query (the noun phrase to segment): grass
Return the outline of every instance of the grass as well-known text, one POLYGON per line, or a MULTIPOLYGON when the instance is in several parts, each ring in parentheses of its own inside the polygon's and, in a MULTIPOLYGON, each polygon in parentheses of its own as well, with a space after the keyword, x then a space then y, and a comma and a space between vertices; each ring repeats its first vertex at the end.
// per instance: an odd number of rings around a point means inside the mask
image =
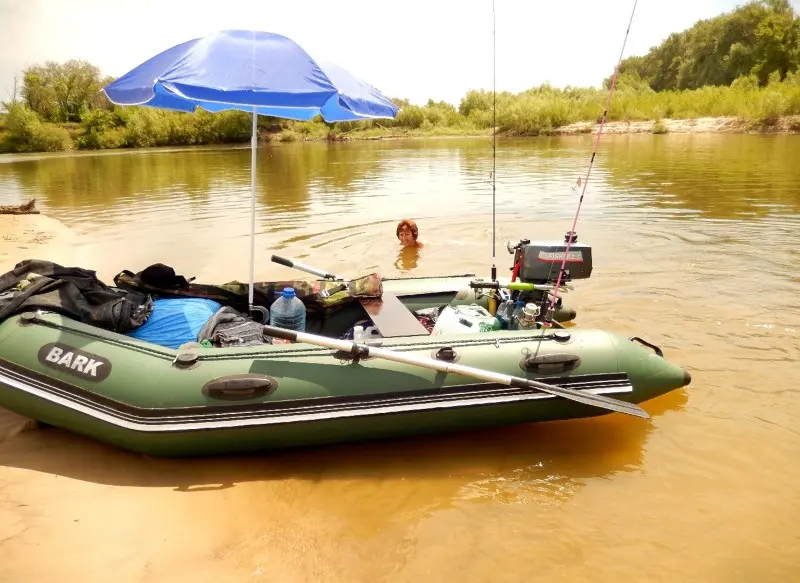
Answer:
MULTIPOLYGON (((8 114, 0 114, 0 152, 192 145, 247 142, 250 135, 250 115, 239 111, 214 114, 202 111, 189 114, 135 107, 116 108, 112 111, 88 110, 81 124, 53 124, 41 122, 27 107, 8 114)), ((664 120, 691 119, 703 117, 736 117, 744 122, 738 126, 753 131, 773 131, 776 127, 788 131, 800 131, 800 123, 791 116, 800 116, 800 72, 794 72, 781 81, 775 78, 762 88, 753 77, 739 78, 729 86, 708 86, 693 90, 675 90, 656 92, 640 81, 621 76, 608 116, 608 122, 653 121, 653 134, 668 133, 664 120)), ((457 108, 449 103, 430 101, 424 105, 403 104, 395 119, 326 124, 320 120, 301 122, 268 118, 258 120, 262 140, 281 142, 419 137, 490 136, 495 120, 492 109, 493 97, 490 91, 468 91, 457 108)), ((553 88, 546 84, 517 94, 497 93, 496 121, 498 134, 510 136, 536 136, 560 133, 560 129, 578 122, 587 122, 573 133, 590 133, 601 115, 608 93, 605 89, 579 88, 553 88)))
MULTIPOLYGON (((772 129, 784 118, 800 115, 800 74, 794 72, 782 81, 774 79, 765 87, 760 87, 753 78, 738 79, 729 87, 705 87, 695 90, 656 92, 641 83, 631 83, 622 78, 610 108, 608 122, 654 121, 653 133, 667 133, 666 119, 694 119, 702 117, 733 117, 743 120, 751 131, 772 129)), ((320 122, 290 123, 282 132, 292 132, 293 136, 279 139, 374 139, 384 137, 480 136, 491 134, 494 121, 492 110, 492 93, 487 91, 469 91, 458 108, 446 103, 429 101, 425 106, 409 105, 403 107, 395 120, 380 120, 353 122, 330 127, 320 122)), ((592 132, 592 122, 598 121, 608 95, 607 90, 572 88, 559 89, 544 85, 518 94, 504 92, 497 95, 497 128, 499 133, 510 136, 535 136, 559 133, 560 128, 578 122, 591 122, 578 129, 577 133, 592 132)), ((789 131, 795 131, 795 122, 788 124, 789 131)))
POLYGON ((654 134, 665 134, 669 132, 663 120, 659 119, 655 121, 654 126, 652 132, 654 134))

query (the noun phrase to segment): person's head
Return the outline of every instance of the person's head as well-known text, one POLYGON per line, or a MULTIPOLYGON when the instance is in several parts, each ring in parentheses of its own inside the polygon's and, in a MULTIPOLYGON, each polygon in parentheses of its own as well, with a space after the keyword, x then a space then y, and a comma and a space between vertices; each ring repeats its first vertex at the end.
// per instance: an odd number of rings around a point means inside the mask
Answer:
POLYGON ((417 245, 418 228, 415 222, 409 219, 402 219, 397 226, 396 233, 397 237, 402 245, 406 247, 417 245))

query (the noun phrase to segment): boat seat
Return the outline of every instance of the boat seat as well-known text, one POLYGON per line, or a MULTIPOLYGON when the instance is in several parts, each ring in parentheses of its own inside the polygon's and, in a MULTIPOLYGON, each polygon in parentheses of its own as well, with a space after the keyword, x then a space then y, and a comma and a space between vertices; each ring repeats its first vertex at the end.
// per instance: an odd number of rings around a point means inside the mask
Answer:
POLYGON ((370 317, 382 336, 388 338, 392 337, 429 335, 429 332, 403 303, 392 293, 384 292, 381 298, 365 298, 359 300, 362 306, 370 317))

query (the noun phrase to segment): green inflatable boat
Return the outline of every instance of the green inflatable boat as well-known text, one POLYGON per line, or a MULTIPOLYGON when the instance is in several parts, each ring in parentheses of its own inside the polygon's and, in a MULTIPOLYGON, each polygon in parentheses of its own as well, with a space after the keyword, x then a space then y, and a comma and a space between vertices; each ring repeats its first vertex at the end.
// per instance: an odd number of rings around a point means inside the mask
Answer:
MULTIPOLYGON (((30 418, 136 452, 166 456, 204 455, 305 446, 461 430, 478 427, 588 417, 615 411, 647 418, 637 404, 690 384, 690 375, 647 342, 596 329, 544 327, 528 303, 514 314, 503 307, 519 306, 521 294, 534 291, 524 276, 505 286, 468 277, 386 280, 374 275, 347 281, 335 278, 293 283, 308 312, 304 333, 263 324, 247 314, 246 285, 235 282, 222 285, 199 285, 158 264, 150 273, 122 271, 110 287, 97 280, 93 272, 30 259, 0 278, 0 405, 30 418), (226 309, 245 306, 239 322, 259 337, 244 345, 206 340, 170 348, 130 336, 147 321, 154 299, 212 298, 226 309), (454 285, 470 284, 455 292, 454 285)), ((253 307, 266 314, 284 282, 256 284, 253 307)))

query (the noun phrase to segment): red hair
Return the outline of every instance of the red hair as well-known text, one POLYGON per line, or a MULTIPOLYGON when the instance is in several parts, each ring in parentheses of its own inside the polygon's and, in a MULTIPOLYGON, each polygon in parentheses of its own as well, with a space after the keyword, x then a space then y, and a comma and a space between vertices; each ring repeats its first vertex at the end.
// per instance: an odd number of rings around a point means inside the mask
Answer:
POLYGON ((396 230, 396 235, 398 239, 401 228, 406 227, 410 230, 412 234, 414 239, 416 240, 418 236, 418 229, 417 225, 414 220, 408 219, 403 219, 398 223, 396 230))

